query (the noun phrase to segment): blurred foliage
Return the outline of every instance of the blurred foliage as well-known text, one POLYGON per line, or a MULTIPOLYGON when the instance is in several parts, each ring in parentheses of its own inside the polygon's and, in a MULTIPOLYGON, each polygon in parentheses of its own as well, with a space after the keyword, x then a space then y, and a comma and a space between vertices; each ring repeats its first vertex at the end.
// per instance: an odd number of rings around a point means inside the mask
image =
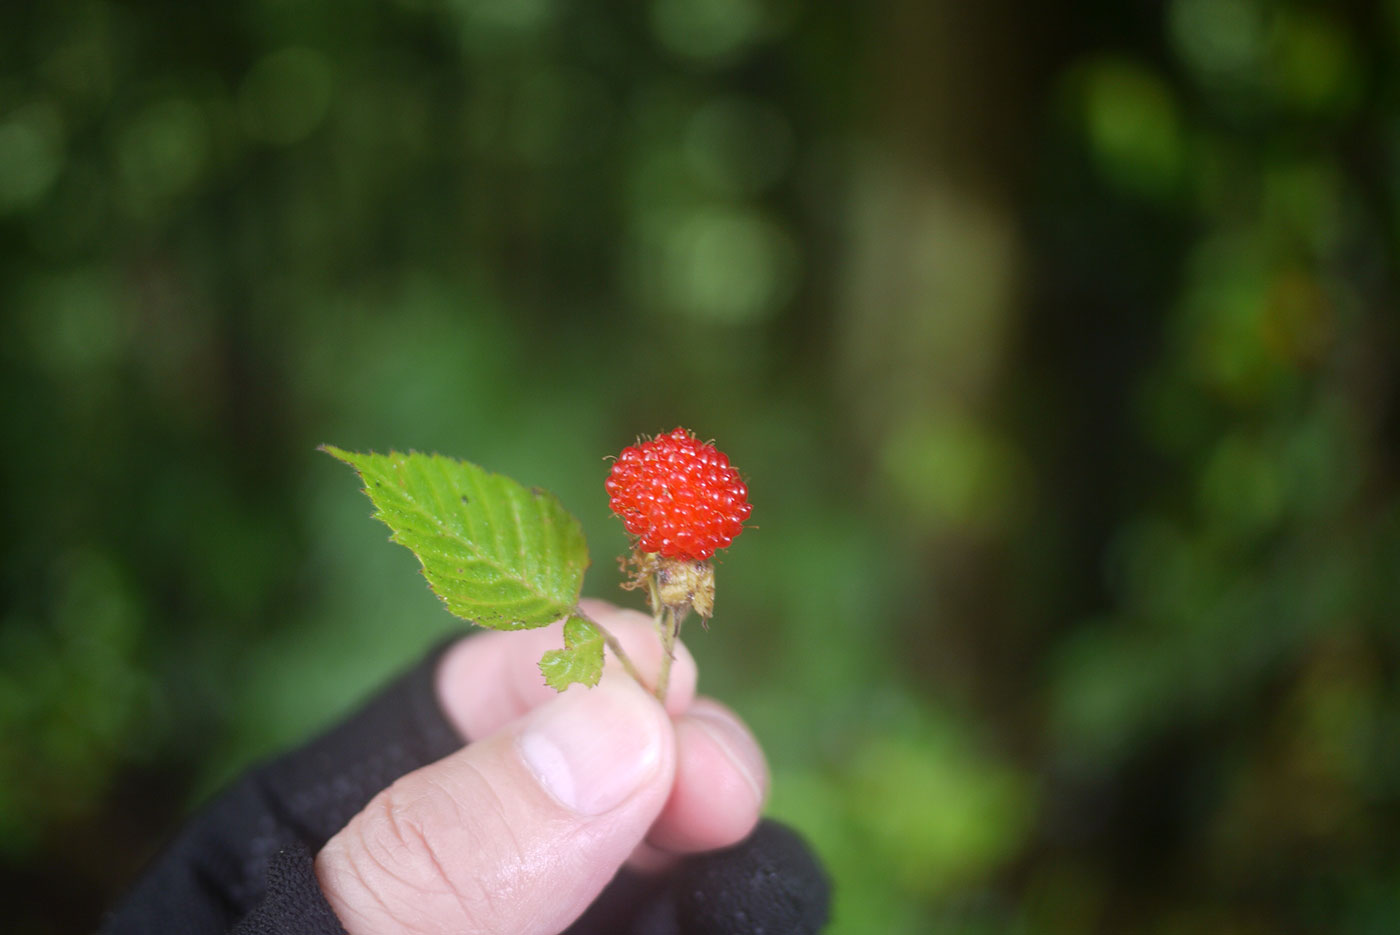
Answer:
POLYGON ((259 0, 227 5, 52 0, 0 8, 0 523, 0 842, 12 932, 86 930, 187 811, 245 765, 325 723, 456 626, 373 522, 354 484, 315 445, 438 450, 551 489, 583 520, 596 560, 587 590, 620 598, 609 556, 626 542, 601 493, 607 452, 680 423, 719 440, 749 477, 757 527, 724 557, 715 627, 691 638, 706 684, 749 718, 773 759, 773 811, 810 836, 838 881, 834 932, 1392 932, 1400 923, 1400 438, 1396 255, 1400 231, 1400 3, 1179 0, 1141 4, 798 4, 789 0, 659 0, 568 5, 550 0, 259 0))

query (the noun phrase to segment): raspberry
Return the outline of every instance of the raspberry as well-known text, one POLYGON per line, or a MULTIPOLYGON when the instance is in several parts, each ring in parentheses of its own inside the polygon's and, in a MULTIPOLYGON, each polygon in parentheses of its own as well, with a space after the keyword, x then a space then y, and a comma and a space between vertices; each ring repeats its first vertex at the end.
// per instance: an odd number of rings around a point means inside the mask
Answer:
POLYGON ((621 517, 628 532, 637 537, 637 549, 667 558, 705 561, 739 535, 751 511, 746 486, 726 456, 712 445, 700 442, 686 429, 676 428, 672 432, 622 450, 605 484, 612 510, 621 517))

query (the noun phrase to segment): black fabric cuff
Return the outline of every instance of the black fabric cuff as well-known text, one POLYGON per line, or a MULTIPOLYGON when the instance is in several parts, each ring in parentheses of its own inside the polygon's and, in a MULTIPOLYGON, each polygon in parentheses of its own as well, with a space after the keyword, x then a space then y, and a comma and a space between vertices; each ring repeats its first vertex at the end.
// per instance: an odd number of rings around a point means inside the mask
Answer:
POLYGON ((767 932, 776 935, 816 935, 827 924, 832 884, 821 864, 800 835, 783 824, 763 819, 751 835, 734 847, 687 857, 667 877, 644 877, 624 869, 565 935, 750 935, 767 932))
POLYGON ((302 844, 294 843, 274 854, 268 866, 266 894, 263 899, 233 930, 233 935, 346 935, 345 930, 325 898, 315 875, 313 853, 302 844))
POLYGON ((441 644, 352 715, 306 745, 255 768, 223 792, 190 821, 106 921, 102 931, 108 935, 161 932, 224 933, 259 906, 270 891, 269 874, 276 857, 284 909, 299 891, 307 902, 299 909, 314 917, 329 910, 314 879, 311 857, 380 791, 401 776, 444 757, 464 744, 437 704, 435 672, 443 655, 461 634, 441 644), (290 884, 310 881, 300 891, 290 884))

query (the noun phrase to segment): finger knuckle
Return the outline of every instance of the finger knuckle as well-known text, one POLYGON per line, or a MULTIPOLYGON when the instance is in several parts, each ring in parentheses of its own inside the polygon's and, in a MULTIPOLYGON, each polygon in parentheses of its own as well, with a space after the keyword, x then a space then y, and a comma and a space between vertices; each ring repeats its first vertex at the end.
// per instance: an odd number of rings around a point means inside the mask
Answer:
POLYGON ((356 832, 344 848, 344 862, 366 897, 408 931, 439 931, 442 921, 450 918, 458 931, 478 931, 474 924, 479 896, 472 891, 473 883, 454 867, 450 855, 462 851, 445 839, 445 830, 453 826, 442 821, 441 804, 419 783, 401 780, 377 795, 360 815, 356 832))
POLYGON ((424 774, 406 776, 375 797, 361 815, 358 832, 346 858, 355 865, 354 874, 375 901, 412 931, 419 927, 414 920, 432 920, 422 927, 438 930, 444 920, 451 920, 451 929, 460 932, 487 932, 499 930, 501 921, 513 917, 512 896, 541 861, 530 859, 515 831, 508 796, 501 795, 489 778, 471 767, 461 766, 447 786, 424 774))

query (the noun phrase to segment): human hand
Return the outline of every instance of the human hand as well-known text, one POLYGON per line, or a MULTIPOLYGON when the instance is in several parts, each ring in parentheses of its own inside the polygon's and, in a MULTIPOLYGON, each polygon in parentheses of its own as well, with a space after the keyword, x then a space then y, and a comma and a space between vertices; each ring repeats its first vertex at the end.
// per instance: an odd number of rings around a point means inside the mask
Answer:
MULTIPOLYGON (((317 855, 314 869, 327 900, 349 935, 440 932, 550 935, 566 928, 590 906, 624 863, 646 871, 661 871, 680 856, 734 845, 754 830, 767 791, 768 775, 763 753, 736 715, 713 700, 695 697, 695 660, 678 644, 665 711, 611 660, 599 686, 556 693, 540 681, 533 661, 560 640, 557 625, 523 634, 483 633, 450 648, 438 668, 437 697, 446 717, 470 743, 459 751, 402 777, 370 801, 317 855)), ((586 601, 587 612, 615 634, 643 672, 656 672, 660 649, 646 615, 586 601)))
MULTIPOLYGON (((755 822, 768 784, 763 757, 751 735, 727 708, 696 696, 694 659, 679 645, 666 711, 629 677, 610 671, 598 687, 556 694, 536 677, 535 658, 559 637, 548 628, 519 634, 482 633, 434 652, 322 735, 245 773, 192 817, 103 922, 103 935, 347 935, 439 932, 554 933, 568 927, 568 935, 737 935, 757 931, 801 935, 817 932, 826 919, 828 885, 825 874, 797 835, 775 822, 755 822)), ((660 650, 647 617, 590 601, 588 611, 606 622, 645 671, 655 672, 660 650)))

